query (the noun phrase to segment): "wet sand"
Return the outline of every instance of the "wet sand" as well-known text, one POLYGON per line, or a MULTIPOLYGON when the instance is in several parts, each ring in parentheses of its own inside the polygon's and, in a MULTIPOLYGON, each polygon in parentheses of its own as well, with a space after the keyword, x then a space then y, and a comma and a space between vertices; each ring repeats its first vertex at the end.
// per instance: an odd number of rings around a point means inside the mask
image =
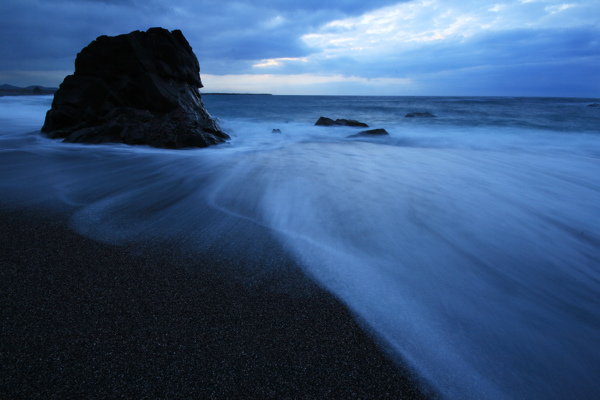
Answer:
POLYGON ((43 214, 30 210, 0 210, 0 398, 58 399, 77 398, 370 398, 418 399, 432 398, 434 394, 424 392, 403 368, 398 367, 360 326, 342 304, 307 278, 284 252, 275 246, 270 261, 278 272, 251 280, 252 261, 220 255, 218 249, 200 254, 187 253, 170 243, 129 246, 115 246, 93 241, 70 230, 64 216, 43 214))

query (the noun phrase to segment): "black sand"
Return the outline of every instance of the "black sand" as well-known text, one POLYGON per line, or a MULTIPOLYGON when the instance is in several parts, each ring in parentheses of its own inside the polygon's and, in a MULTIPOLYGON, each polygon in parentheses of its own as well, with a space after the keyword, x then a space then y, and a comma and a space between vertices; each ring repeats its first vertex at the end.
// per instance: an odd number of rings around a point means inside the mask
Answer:
POLYGON ((113 246, 93 241, 69 230, 61 218, 36 215, 32 211, 0 211, 0 399, 224 398, 427 398, 405 371, 400 370, 358 325, 343 305, 303 276, 289 259, 279 259, 279 263, 290 263, 281 272, 254 284, 245 284, 242 279, 231 279, 231 262, 208 255, 193 256, 181 254, 165 245, 155 250, 113 246))

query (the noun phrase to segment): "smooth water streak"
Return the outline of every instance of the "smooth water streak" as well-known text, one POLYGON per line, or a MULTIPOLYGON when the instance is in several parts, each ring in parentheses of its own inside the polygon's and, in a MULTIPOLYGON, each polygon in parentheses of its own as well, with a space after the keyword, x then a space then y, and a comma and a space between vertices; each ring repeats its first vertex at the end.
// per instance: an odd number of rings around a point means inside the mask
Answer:
POLYGON ((64 144, 41 137, 35 130, 49 104, 49 98, 12 99, 11 112, 0 109, 1 203, 69 208, 73 229, 96 239, 117 243, 177 238, 202 250, 217 244, 242 256, 266 257, 267 239, 251 226, 265 227, 294 255, 306 273, 341 299, 382 341, 447 398, 594 398, 599 391, 600 362, 600 200, 600 137, 587 120, 576 130, 569 131, 569 117, 579 105, 580 116, 592 115, 583 101, 531 101, 528 115, 519 101, 508 99, 419 99, 416 103, 395 99, 295 98, 220 97, 212 100, 208 95, 205 104, 233 137, 230 144, 207 149, 178 151, 116 145, 94 146, 64 144), (340 118, 357 109, 390 131, 390 138, 346 139, 357 129, 314 127, 312 122, 323 112, 315 105, 328 109, 331 117, 340 118), (405 110, 424 108, 440 113, 439 120, 415 121, 403 119, 405 110), (480 123, 466 122, 465 107, 473 103, 480 123), (558 129, 546 128, 562 109, 568 111, 558 129), (264 120, 235 110, 259 110, 266 107, 264 120), (512 106, 519 118, 508 116, 512 106), (11 114, 24 115, 11 122, 11 114))

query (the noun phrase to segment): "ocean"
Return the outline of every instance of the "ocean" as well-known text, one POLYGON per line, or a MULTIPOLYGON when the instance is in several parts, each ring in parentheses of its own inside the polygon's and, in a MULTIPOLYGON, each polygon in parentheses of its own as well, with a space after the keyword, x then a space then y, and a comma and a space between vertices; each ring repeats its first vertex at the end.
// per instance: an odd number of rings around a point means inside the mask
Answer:
MULTIPOLYGON (((448 399, 594 399, 600 392, 600 107, 588 107, 599 99, 479 97, 400 97, 203 95, 205 107, 231 137, 230 143, 203 149, 169 150, 113 144, 99 145, 67 144, 45 138, 39 131, 52 96, 0 97, 0 206, 68 213, 73 230, 100 241, 118 244, 171 240, 198 252, 217 246, 239 257, 260 259, 270 256, 264 241, 274 239, 284 247, 307 275, 342 301, 391 355, 409 366, 421 378, 448 399), (389 136, 348 138, 362 128, 314 126, 320 116, 358 120, 389 132, 389 136), (435 118, 406 118, 410 112, 430 112, 435 118), (269 238, 259 235, 256 227, 269 232, 269 238)), ((239 277, 250 279, 270 271, 239 271, 239 277)))

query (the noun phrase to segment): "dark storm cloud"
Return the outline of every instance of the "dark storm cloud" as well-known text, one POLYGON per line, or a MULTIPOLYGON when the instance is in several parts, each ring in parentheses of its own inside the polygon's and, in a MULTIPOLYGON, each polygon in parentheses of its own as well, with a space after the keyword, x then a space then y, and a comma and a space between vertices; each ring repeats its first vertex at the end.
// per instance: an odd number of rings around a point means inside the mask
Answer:
POLYGON ((147 9, 134 7, 132 2, 115 5, 95 1, 81 2, 60 1, 48 2, 26 0, 20 1, 7 0, 0 7, 0 21, 1 31, 0 52, 4 55, 0 60, 0 70, 21 69, 59 69, 72 68, 75 54, 93 39, 102 34, 119 34, 137 25, 135 21, 143 23, 150 20, 147 9))
MULTIPOLYGON (((542 94, 553 84, 561 94, 569 87, 598 94, 600 78, 597 66, 600 62, 600 29, 592 16, 596 0, 577 0, 566 5, 557 0, 529 1, 506 0, 490 3, 467 0, 356 1, 296 0, 215 1, 172 0, 3 0, 0 5, 0 83, 14 83, 8 79, 17 75, 44 76, 48 80, 25 83, 56 85, 72 70, 76 53, 100 35, 116 35, 157 26, 182 30, 199 59, 203 75, 238 75, 248 79, 261 74, 290 75, 337 76, 332 90, 337 90, 351 78, 359 78, 365 88, 372 79, 381 82, 414 82, 412 89, 426 94, 490 88, 499 91, 528 88, 533 95, 537 84, 542 94)), ((319 88, 327 87, 319 77, 319 88)))
MULTIPOLYGON (((370 2, 349 0, 343 1, 318 1, 314 0, 300 1, 263 0, 250 2, 227 1, 223 2, 202 2, 182 1, 172 6, 169 13, 163 16, 164 25, 179 25, 202 60, 230 60, 241 61, 238 72, 244 72, 248 64, 242 61, 253 61, 270 58, 287 57, 301 57, 315 52, 300 39, 303 35, 332 20, 345 17, 359 15, 367 10, 399 2, 392 0, 381 0, 370 2)), ((225 74, 234 71, 220 71, 225 74)))
POLYGON ((102 34, 115 35, 138 29, 143 30, 153 26, 161 26, 171 29, 181 29, 197 52, 204 57, 228 60, 254 60, 263 58, 307 55, 311 51, 299 41, 299 37, 309 29, 332 19, 361 13, 368 9, 391 3, 383 0, 371 2, 349 0, 332 2, 311 0, 305 1, 286 1, 268 0, 248 2, 214 1, 171 1, 167 2, 132 0, 121 1, 111 0, 56 1, 26 0, 5 0, 0 7, 0 51, 3 56, 0 61, 0 70, 31 68, 52 69, 71 68, 75 54, 93 39, 102 34))
POLYGON ((324 57, 313 60, 308 66, 302 63, 288 63, 277 69, 281 74, 319 73, 327 70, 331 75, 358 76, 368 79, 387 78, 404 78, 419 82, 419 90, 429 94, 450 95, 458 93, 484 95, 492 93, 498 95, 555 95, 596 97, 600 91, 600 40, 600 31, 587 27, 555 29, 517 29, 499 32, 485 32, 467 39, 459 38, 439 42, 434 41, 406 49, 389 47, 384 54, 363 56, 356 52, 346 52, 335 57, 324 57))
MULTIPOLYGON (((554 30, 547 29, 535 30, 518 29, 502 32, 484 33, 469 39, 459 39, 428 43, 409 49, 394 48, 390 46, 389 51, 376 57, 363 57, 358 53, 349 52, 334 58, 324 58, 311 64, 312 72, 327 70, 333 73, 348 75, 357 74, 367 78, 386 77, 401 77, 417 73, 437 73, 480 66, 492 66, 530 64, 548 64, 573 59, 585 64, 587 58, 591 62, 600 59, 600 42, 597 38, 600 31, 580 28, 554 30)), ((280 73, 293 74, 308 70, 305 66, 298 64, 291 64, 279 69, 280 73)))

